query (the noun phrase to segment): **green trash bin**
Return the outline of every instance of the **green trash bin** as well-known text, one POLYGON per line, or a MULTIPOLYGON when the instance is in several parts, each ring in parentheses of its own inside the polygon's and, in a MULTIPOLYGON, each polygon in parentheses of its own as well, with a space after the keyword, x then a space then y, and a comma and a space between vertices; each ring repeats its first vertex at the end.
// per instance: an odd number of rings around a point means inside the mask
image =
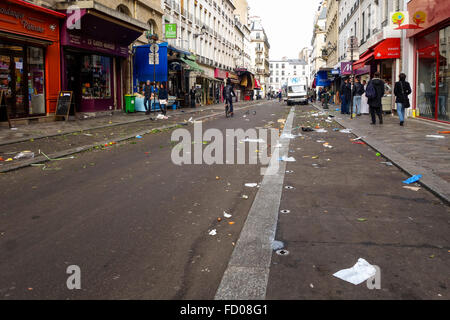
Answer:
POLYGON ((125 95, 125 112, 128 113, 134 113, 135 111, 135 101, 136 97, 133 95, 125 95))

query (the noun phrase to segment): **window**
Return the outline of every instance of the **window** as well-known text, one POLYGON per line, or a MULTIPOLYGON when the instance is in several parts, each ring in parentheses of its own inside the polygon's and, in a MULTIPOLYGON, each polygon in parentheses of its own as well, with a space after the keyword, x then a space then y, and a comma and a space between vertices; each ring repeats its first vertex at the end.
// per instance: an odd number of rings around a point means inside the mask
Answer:
POLYGON ((111 58, 97 55, 86 55, 82 57, 82 67, 80 75, 82 86, 82 95, 83 99, 111 99, 111 58))
POLYGON ((125 5, 122 4, 117 7, 117 11, 130 17, 132 16, 131 13, 131 12, 126 5, 125 5))
POLYGON ((365 35, 365 12, 363 12, 362 15, 362 26, 361 24, 362 29, 361 36, 362 34, 361 40, 363 40, 365 35))

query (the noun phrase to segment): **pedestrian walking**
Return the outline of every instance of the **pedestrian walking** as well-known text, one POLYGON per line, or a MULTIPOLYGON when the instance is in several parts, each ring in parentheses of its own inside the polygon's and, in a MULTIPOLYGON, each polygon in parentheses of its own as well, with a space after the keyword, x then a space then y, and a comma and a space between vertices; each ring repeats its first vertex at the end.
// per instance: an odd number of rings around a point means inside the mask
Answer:
POLYGON ((168 96, 168 92, 166 88, 164 83, 162 83, 160 87, 160 89, 158 95, 159 100, 160 108, 163 114, 166 115, 167 111, 168 96))
POLYGON ((226 85, 223 90, 223 96, 225 99, 227 107, 228 105, 229 111, 229 113, 233 118, 234 114, 233 101, 233 97, 236 97, 236 95, 230 79, 227 79, 226 84, 226 85))
POLYGON ((349 106, 351 97, 351 86, 348 78, 345 78, 343 83, 342 84, 340 89, 341 95, 341 102, 342 100, 341 107, 341 114, 350 114, 349 106))
POLYGON ((403 72, 399 76, 399 81, 395 83, 394 92, 396 99, 397 111, 399 118, 400 122, 400 126, 403 126, 405 121, 405 110, 410 107, 409 96, 412 92, 410 84, 406 80, 406 76, 403 72))
POLYGON ((282 91, 280 90, 278 94, 279 102, 283 101, 282 100, 282 91))
POLYGON ((366 80, 363 80, 362 84, 364 88, 364 93, 361 98, 361 114, 369 114, 369 110, 368 99, 365 92, 367 85, 367 84, 366 80))
POLYGON ((378 116, 380 124, 383 124, 382 107, 382 98, 385 92, 385 85, 384 81, 380 79, 380 72, 375 72, 373 78, 369 82, 366 89, 366 94, 368 98, 369 110, 372 120, 371 124, 374 125, 376 124, 376 115, 378 116))
POLYGON ((192 86, 192 87, 189 93, 190 93, 190 102, 191 108, 196 108, 196 91, 195 86, 192 86))
POLYGON ((362 96, 365 92, 364 86, 360 83, 360 78, 356 77, 354 85, 353 94, 353 109, 352 111, 354 115, 361 116, 361 110, 362 96))
POLYGON ((148 80, 144 86, 143 90, 144 100, 144 106, 146 111, 146 115, 149 115, 151 112, 151 106, 149 109, 149 101, 151 105, 152 93, 153 86, 151 84, 150 80, 148 80))

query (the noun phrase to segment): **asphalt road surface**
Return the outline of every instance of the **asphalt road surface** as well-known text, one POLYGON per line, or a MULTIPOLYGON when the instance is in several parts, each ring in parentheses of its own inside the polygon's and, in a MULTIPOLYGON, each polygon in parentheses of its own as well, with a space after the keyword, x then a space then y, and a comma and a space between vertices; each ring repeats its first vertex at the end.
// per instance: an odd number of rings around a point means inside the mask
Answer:
MULTIPOLYGON (((262 183, 261 165, 174 165, 171 160, 173 144, 170 131, 149 135, 104 149, 77 154, 75 159, 50 162, 46 168, 32 167, 0 175, 0 299, 213 299, 217 292, 259 189, 245 187, 245 183, 262 183), (68 290, 66 269, 72 265, 80 266, 82 290, 68 290), (227 219, 223 216, 224 211, 233 216, 227 219), (216 229, 217 235, 208 234, 216 229)), ((313 133, 292 140, 289 154, 298 160, 294 163, 288 163, 285 184, 295 186, 293 190, 282 189, 280 209, 290 209, 292 213, 276 218, 276 239, 284 241, 289 256, 272 255, 267 286, 267 298, 275 299, 408 298, 448 298, 449 234, 449 209, 424 189, 417 192, 403 189, 401 183, 406 177, 398 168, 382 166, 380 159, 366 146, 349 143, 351 136, 330 130, 338 125, 321 122, 330 132, 328 137, 313 133), (352 266, 360 256, 382 269, 383 289, 376 293, 347 283, 332 276, 334 272, 352 266), (317 142, 321 138, 335 147, 330 149, 317 142), (363 223, 357 218, 367 218, 363 223)), ((287 118, 292 108, 274 101, 266 101, 237 113, 233 119, 217 116, 203 122, 203 129, 218 128, 226 136, 225 129, 280 128, 278 120, 287 118)), ((315 124, 311 116, 312 106, 296 106, 293 127, 315 124)), ((236 149, 250 144, 236 142, 236 149)), ((249 154, 264 151, 249 149, 249 154)), ((193 126, 185 127, 193 134, 193 126)))

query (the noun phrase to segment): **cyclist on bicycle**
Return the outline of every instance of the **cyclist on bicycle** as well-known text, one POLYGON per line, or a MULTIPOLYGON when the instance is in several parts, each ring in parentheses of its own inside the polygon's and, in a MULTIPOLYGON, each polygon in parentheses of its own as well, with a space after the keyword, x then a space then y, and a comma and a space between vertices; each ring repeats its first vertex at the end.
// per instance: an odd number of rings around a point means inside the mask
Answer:
POLYGON ((229 108, 229 113, 233 118, 234 113, 233 104, 233 97, 237 97, 235 93, 230 79, 227 79, 226 85, 223 90, 223 96, 225 100, 226 104, 226 108, 229 108))

